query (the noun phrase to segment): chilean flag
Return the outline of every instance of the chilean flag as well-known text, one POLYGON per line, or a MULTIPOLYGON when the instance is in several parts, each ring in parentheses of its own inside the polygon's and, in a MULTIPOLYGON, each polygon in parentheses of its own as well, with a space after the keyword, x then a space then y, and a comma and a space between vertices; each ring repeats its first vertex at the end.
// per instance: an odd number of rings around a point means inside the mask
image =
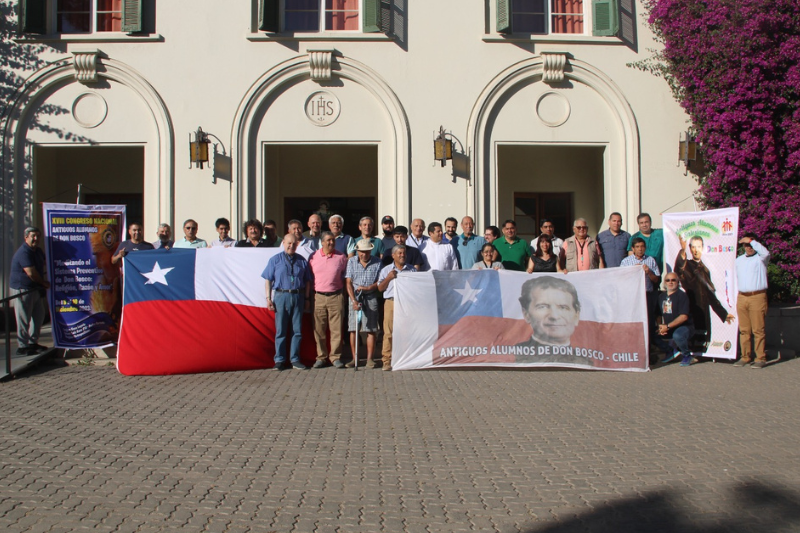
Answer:
MULTIPOLYGON (((230 371, 271 368, 274 364, 275 315, 266 308, 265 284, 261 274, 270 258, 282 250, 257 248, 240 249, 211 248, 207 249, 176 249, 133 252, 124 257, 123 308, 117 357, 117 368, 123 375, 155 375, 230 371)), ((309 314, 304 319, 301 357, 306 364, 313 364, 316 354, 309 314)))

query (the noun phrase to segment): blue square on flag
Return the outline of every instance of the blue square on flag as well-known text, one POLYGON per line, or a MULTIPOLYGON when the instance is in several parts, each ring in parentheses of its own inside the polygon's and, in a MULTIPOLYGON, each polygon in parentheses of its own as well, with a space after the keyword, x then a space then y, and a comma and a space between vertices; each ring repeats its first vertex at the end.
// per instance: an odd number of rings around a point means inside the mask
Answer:
POLYGON ((469 270, 465 271, 433 271, 436 289, 438 320, 439 325, 454 324, 464 317, 471 316, 503 317, 501 292, 498 272, 494 270, 469 270))
POLYGON ((168 250, 137 251, 126 255, 125 260, 124 292, 125 300, 124 304, 146 301, 159 300, 169 300, 174 301, 195 299, 195 277, 196 249, 172 249, 168 250))

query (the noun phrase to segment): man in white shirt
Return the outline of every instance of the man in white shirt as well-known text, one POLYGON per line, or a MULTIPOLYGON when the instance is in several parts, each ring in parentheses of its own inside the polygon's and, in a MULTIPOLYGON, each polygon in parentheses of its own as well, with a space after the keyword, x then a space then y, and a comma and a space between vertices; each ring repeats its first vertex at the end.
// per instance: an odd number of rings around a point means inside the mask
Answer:
POLYGON ((765 336, 765 319, 768 307, 767 296, 767 266, 769 262, 770 253, 764 246, 755 240, 755 235, 748 234, 738 241, 744 248, 744 254, 738 256, 735 262, 738 288, 737 309, 739 323, 741 358, 733 365, 737 367, 745 367, 751 363, 753 348, 751 344, 751 336, 754 342, 756 358, 751 367, 757 369, 766 367, 765 336))
POLYGON ((425 260, 424 270, 431 271, 458 270, 458 263, 456 254, 451 244, 442 241, 443 231, 441 223, 435 222, 431 222, 428 227, 429 240, 427 242, 426 246, 422 249, 422 253, 425 260))

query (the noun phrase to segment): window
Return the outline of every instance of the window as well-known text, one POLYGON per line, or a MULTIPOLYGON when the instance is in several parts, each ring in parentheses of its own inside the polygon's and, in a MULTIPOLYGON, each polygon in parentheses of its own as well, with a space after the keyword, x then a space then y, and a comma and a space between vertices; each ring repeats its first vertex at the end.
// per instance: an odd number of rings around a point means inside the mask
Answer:
POLYGON ((283 30, 291 32, 344 31, 359 31, 360 0, 284 0, 283 30))
POLYGON ((122 0, 57 0, 56 9, 56 32, 61 33, 89 33, 98 32, 121 31, 122 19, 122 0))
POLYGON ((394 8, 398 1, 382 0, 259 0, 259 30, 274 33, 306 33, 335 32, 392 33, 391 15, 395 17, 404 10, 394 8))
POLYGON ((118 32, 133 33, 142 31, 142 0, 19 0, 19 18, 22 32, 42 34, 52 33, 67 34, 89 34, 109 32, 118 32))
POLYGON ((584 0, 498 0, 497 10, 498 32, 503 33, 559 34, 584 34, 584 0))

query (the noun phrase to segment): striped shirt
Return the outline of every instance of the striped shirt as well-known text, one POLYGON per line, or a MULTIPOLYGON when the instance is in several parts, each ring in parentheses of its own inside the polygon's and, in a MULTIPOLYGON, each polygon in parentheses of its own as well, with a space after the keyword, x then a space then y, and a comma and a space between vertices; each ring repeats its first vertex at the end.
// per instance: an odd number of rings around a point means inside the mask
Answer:
POLYGON ((345 278, 352 280, 354 290, 361 286, 368 286, 377 282, 381 269, 381 260, 374 256, 370 256, 369 260, 365 268, 361 263, 358 256, 354 256, 348 260, 345 278))

